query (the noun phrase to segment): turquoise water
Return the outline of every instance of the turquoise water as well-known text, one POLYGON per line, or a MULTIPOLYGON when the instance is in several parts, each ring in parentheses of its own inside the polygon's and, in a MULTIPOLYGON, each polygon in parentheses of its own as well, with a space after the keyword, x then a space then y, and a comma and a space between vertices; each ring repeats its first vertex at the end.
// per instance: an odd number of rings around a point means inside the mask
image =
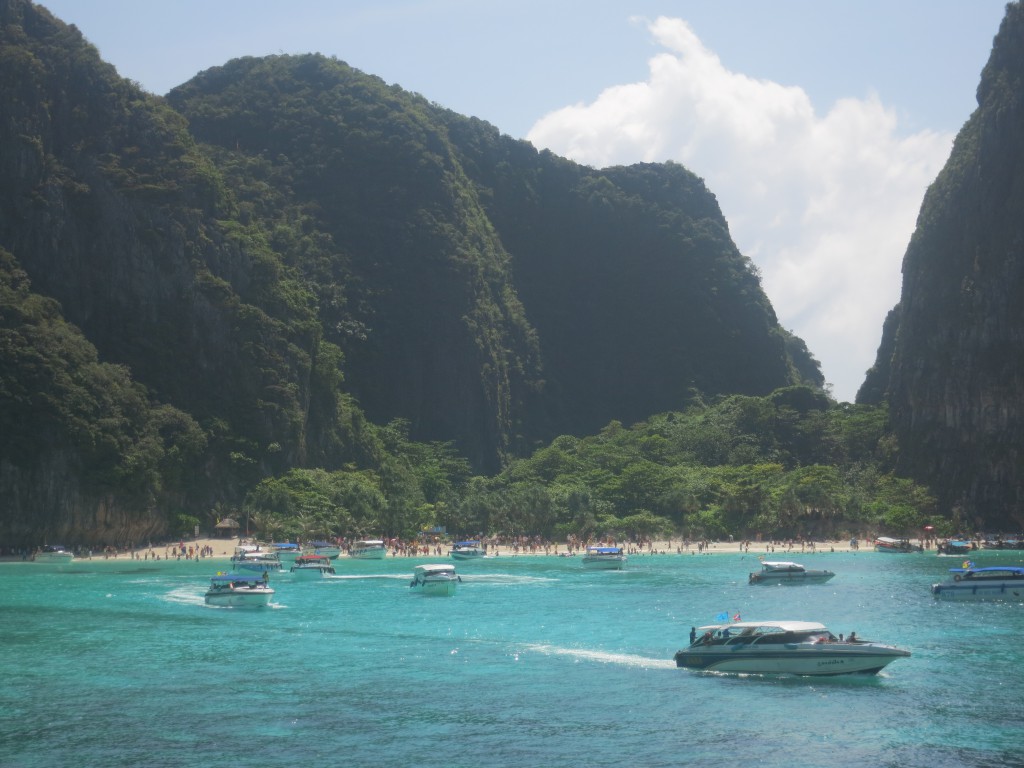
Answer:
MULTIPOLYGON (((371 766, 678 766, 698 760, 751 763, 761 766, 1020 766, 1024 688, 1024 606, 1012 604, 948 604, 934 601, 928 587, 962 559, 860 552, 793 556, 799 562, 838 573, 829 584, 792 587, 748 586, 747 574, 758 567, 754 554, 632 556, 624 572, 583 572, 578 558, 504 557, 456 565, 464 580, 453 598, 427 598, 407 588, 414 565, 439 559, 336 560, 336 578, 293 583, 285 573, 273 579, 276 605, 261 610, 205 607, 202 595, 216 562, 77 561, 63 569, 29 563, 0 563, 0 766, 285 766, 301 764, 371 766), (718 675, 674 668, 672 657, 694 625, 711 623, 723 611, 750 619, 820 620, 833 630, 906 647, 914 656, 894 661, 879 677, 800 678, 718 675)), ((979 553, 976 564, 1022 563, 1022 553, 979 553)))

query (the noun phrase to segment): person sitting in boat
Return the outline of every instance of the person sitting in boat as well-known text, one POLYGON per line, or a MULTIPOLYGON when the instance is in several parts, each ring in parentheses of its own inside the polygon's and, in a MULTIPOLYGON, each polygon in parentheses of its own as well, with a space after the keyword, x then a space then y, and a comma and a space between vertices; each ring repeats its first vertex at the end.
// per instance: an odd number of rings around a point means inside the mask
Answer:
POLYGON ((854 643, 858 642, 855 631, 852 631, 849 635, 846 641, 850 643, 854 643))

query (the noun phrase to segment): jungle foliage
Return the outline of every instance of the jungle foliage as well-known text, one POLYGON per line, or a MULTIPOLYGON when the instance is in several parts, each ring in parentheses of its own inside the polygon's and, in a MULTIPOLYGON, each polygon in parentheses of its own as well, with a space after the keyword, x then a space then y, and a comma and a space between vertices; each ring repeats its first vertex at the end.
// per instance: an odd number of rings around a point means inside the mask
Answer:
POLYGON ((459 532, 545 535, 676 532, 784 535, 845 530, 933 513, 926 492, 891 477, 891 451, 880 410, 836 405, 824 395, 820 369, 804 342, 780 327, 754 265, 736 249, 712 192, 689 170, 671 162, 594 170, 557 157, 334 60, 316 55, 236 59, 157 98, 120 76, 77 31, 26 0, 0 0, 0 356, 0 542, 22 542, 45 530, 64 539, 117 542, 213 525, 219 516, 243 514, 267 536, 412 535, 435 524, 459 532))

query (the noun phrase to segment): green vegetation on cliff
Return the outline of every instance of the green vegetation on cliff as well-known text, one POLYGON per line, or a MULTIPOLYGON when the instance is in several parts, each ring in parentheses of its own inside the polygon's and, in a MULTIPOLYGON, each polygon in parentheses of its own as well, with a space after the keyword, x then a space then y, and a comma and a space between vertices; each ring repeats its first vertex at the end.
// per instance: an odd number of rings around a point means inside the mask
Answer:
POLYGON ((891 478, 892 450, 877 409, 842 410, 824 398, 818 365, 803 342, 780 327, 754 267, 736 248, 714 197, 698 177, 675 163, 594 170, 556 157, 322 55, 243 58, 202 73, 161 100, 122 79, 75 30, 26 0, 0 0, 0 248, 4 248, 4 320, 12 363, 4 372, 0 446, 0 543, 23 543, 44 534, 68 541, 124 543, 212 524, 222 512, 245 512, 266 535, 414 534, 423 527, 556 535, 675 527, 693 532, 781 535, 858 529, 932 514, 927 492, 891 478), (62 356, 51 332, 78 350, 62 356))

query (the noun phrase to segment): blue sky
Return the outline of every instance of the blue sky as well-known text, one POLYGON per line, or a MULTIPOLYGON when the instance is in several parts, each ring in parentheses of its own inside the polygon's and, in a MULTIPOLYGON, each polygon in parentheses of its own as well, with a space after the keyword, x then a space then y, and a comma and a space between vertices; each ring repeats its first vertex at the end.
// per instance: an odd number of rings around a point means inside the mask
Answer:
POLYGON ((901 263, 925 190, 946 161, 953 138, 975 107, 975 90, 1005 9, 1005 0, 775 0, 543 0, 289 0, 166 0, 52 0, 41 3, 66 23, 74 23, 121 75, 160 95, 202 70, 239 56, 315 52, 330 55, 460 113, 485 119, 506 133, 594 167, 674 159, 700 175, 717 196, 738 247, 756 263, 781 323, 807 341, 839 400, 852 400, 877 349, 885 313, 899 300, 901 263))

